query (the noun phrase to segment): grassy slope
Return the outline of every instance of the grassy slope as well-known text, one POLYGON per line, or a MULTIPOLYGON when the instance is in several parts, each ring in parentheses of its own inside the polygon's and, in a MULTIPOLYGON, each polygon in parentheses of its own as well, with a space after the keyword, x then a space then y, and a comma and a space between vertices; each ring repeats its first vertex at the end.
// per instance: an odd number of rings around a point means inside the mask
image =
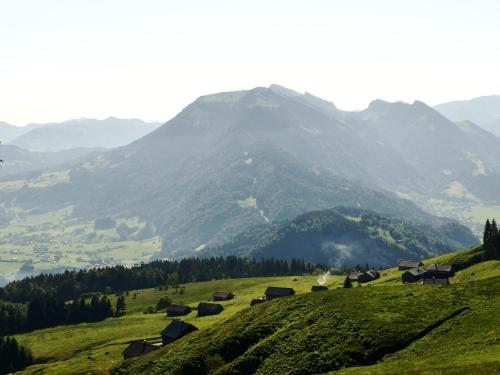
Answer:
MULTIPOLYGON (((154 338, 159 341, 159 334, 169 321, 163 313, 144 315, 143 311, 149 306, 154 306, 160 297, 166 294, 175 302, 196 306, 199 301, 207 301, 215 290, 232 290, 236 295, 235 300, 223 302, 225 309, 220 315, 200 318, 193 312, 183 319, 200 328, 205 328, 229 317, 248 306, 251 299, 262 296, 266 287, 272 285, 291 286, 299 293, 309 292, 311 286, 316 284, 316 277, 279 277, 244 279, 232 279, 186 284, 184 294, 174 293, 174 289, 165 292, 152 289, 138 290, 134 299, 134 292, 130 292, 126 298, 127 314, 119 319, 108 319, 103 322, 54 327, 16 336, 21 342, 29 345, 37 358, 48 363, 35 365, 26 370, 25 373, 39 373, 62 374, 88 372, 102 372, 122 362, 121 353, 129 341, 144 338, 154 338)), ((329 282, 338 285, 342 282, 342 277, 332 277, 329 282)))
MULTIPOLYGON (((218 374, 285 374, 312 374, 376 363, 388 354, 400 352, 380 364, 380 373, 401 373, 407 370, 397 356, 403 357, 411 370, 414 361, 420 361, 414 373, 421 371, 432 373, 436 362, 444 369, 453 361, 456 366, 466 365, 476 373, 490 374, 494 368, 500 370, 500 318, 497 313, 500 303, 500 276, 478 282, 458 284, 446 287, 411 285, 341 289, 320 293, 314 293, 278 300, 241 311, 223 323, 195 333, 150 355, 124 364, 117 372, 121 374, 192 374, 212 372, 218 374), (438 357, 432 355, 437 348, 431 344, 436 336, 449 345, 438 357), (422 350, 423 356, 413 356, 417 350, 422 350)), ((371 373, 369 367, 356 368, 357 373, 371 373)))
MULTIPOLYGON (((132 292, 126 297, 127 315, 118 319, 110 319, 97 323, 55 327, 17 336, 21 341, 30 345, 36 357, 48 362, 30 367, 24 373, 46 373, 55 374, 104 372, 122 363, 121 352, 130 340, 145 338, 159 339, 158 334, 168 321, 164 314, 142 315, 146 307, 155 305, 158 299, 166 293, 174 302, 195 305, 200 301, 208 300, 214 290, 233 290, 237 296, 233 301, 222 302, 226 308, 222 314, 212 317, 196 318, 194 311, 184 319, 201 328, 199 332, 176 343, 172 348, 185 348, 189 352, 203 351, 214 346, 212 326, 216 323, 218 331, 253 332, 253 326, 248 320, 254 310, 268 312, 259 320, 286 325, 276 336, 277 341, 262 341, 263 350, 272 352, 282 342, 288 343, 303 340, 309 352, 319 352, 308 340, 310 335, 316 335, 335 347, 334 353, 324 348, 318 354, 323 360, 329 356, 338 357, 345 347, 337 346, 346 337, 348 342, 353 343, 352 332, 346 329, 354 329, 369 341, 374 339, 373 331, 385 333, 390 322, 394 329, 387 342, 397 341, 405 330, 420 329, 456 308, 474 305, 473 310, 459 317, 466 324, 445 323, 439 330, 447 330, 447 324, 461 337, 474 337, 474 341, 452 345, 458 337, 446 335, 440 339, 440 356, 432 355, 434 348, 426 343, 436 337, 429 336, 392 357, 372 367, 353 368, 348 371, 389 373, 398 369, 396 359, 407 366, 428 370, 435 363, 449 363, 448 359, 472 366, 484 358, 500 360, 491 350, 499 351, 500 334, 497 328, 485 329, 499 323, 488 318, 499 308, 500 261, 490 261, 476 264, 458 272, 451 282, 479 281, 447 287, 424 287, 417 285, 401 285, 401 273, 395 269, 383 270, 381 280, 348 290, 337 290, 325 293, 309 294, 246 309, 251 298, 260 297, 268 285, 293 286, 298 293, 305 293, 317 282, 315 277, 260 278, 224 280, 187 284, 184 294, 175 293, 173 288, 166 292, 149 289, 132 292), (412 350, 418 351, 423 363, 416 363, 412 350), (495 293, 493 298, 481 294, 483 289, 488 293, 495 293), (301 325, 301 320, 307 323, 297 331, 292 327, 301 325), (314 326, 319 317, 326 325, 314 326), (210 339, 197 340, 198 334, 210 339), (429 313, 422 312, 431 306, 429 313), (466 352, 458 350, 467 347, 466 352), (440 301, 437 307, 434 301, 440 301)), ((465 264, 478 256, 478 249, 470 249, 428 260, 426 263, 435 262, 465 264)), ((156 353, 143 359, 132 361, 133 367, 125 369, 131 373, 142 372, 144 367, 154 373, 154 368, 162 369, 172 364, 163 358, 156 367, 150 367, 147 361, 162 354, 156 353)), ((217 366, 221 359, 216 354, 206 359, 210 366, 217 366)), ((343 277, 334 277, 329 281, 332 288, 342 285, 343 277)), ((298 353, 277 353, 272 355, 278 359, 283 355, 294 356, 298 353)), ((276 366, 272 359, 267 366, 276 366)), ((165 348, 162 353, 174 350, 165 348)), ((238 341, 231 346, 241 346, 238 341)), ((261 347, 260 342, 252 351, 261 347)), ((184 357, 176 355, 176 361, 184 357)), ((476 373, 481 370, 471 367, 476 373)), ((301 359, 308 362, 310 357, 301 359)))

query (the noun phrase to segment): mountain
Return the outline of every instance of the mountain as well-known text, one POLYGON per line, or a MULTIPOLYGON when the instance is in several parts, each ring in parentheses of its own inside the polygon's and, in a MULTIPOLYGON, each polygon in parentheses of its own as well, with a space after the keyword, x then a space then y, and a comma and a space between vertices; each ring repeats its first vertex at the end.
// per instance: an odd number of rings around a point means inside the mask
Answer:
MULTIPOLYGON (((444 223, 401 196, 424 202, 436 197, 448 201, 474 199, 498 199, 500 148, 500 140, 487 139, 479 128, 463 129, 420 101, 410 104, 375 101, 363 112, 346 112, 338 110, 335 105, 309 94, 303 95, 275 85, 268 88, 222 93, 200 97, 163 126, 130 144, 86 159, 67 168, 66 178, 56 183, 0 192, 0 201, 20 209, 47 212, 72 206, 74 216, 92 219, 108 216, 137 218, 153 225, 163 240, 162 256, 177 257, 193 254, 207 246, 218 245, 256 224, 291 219, 305 212, 328 209, 340 205, 372 210, 378 213, 430 224, 437 228, 444 223)), ((462 226, 463 233, 470 233, 462 226)))
POLYGON ((13 125, 3 122, 0 121, 0 142, 4 143, 8 142, 24 133, 25 132, 30 130, 23 127, 21 127, 13 125))
POLYGON ((432 226, 395 218, 384 217, 370 211, 341 207, 334 209, 306 213, 284 223, 264 224, 250 228, 218 247, 205 249, 201 252, 204 256, 225 255, 234 255, 258 259, 263 258, 295 259, 300 258, 318 264, 334 265, 338 267, 369 263, 373 266, 390 266, 402 259, 422 259, 476 244, 478 240, 470 233, 459 238, 460 226, 452 223, 444 223, 437 229, 432 226))
POLYGON ((32 151, 59 151, 74 148, 112 148, 125 145, 143 136, 157 128, 161 124, 146 122, 135 119, 120 119, 111 117, 104 120, 88 119, 84 118, 57 123, 41 124, 34 124, 28 125, 31 130, 13 139, 10 144, 32 151))
POLYGON ((495 134, 500 137, 500 95, 478 97, 470 100, 455 101, 436 105, 435 109, 453 121, 459 121, 468 120, 479 125, 485 129, 495 134))
MULTIPOLYGON (((69 162, 74 161, 84 156, 102 151, 102 149, 93 148, 77 148, 54 152, 31 152, 15 146, 9 145, 0 145, 0 155, 4 162, 0 171, 0 180, 7 180, 14 175, 30 172, 45 170, 69 162)), ((23 176, 19 176, 18 178, 23 178, 23 176)))

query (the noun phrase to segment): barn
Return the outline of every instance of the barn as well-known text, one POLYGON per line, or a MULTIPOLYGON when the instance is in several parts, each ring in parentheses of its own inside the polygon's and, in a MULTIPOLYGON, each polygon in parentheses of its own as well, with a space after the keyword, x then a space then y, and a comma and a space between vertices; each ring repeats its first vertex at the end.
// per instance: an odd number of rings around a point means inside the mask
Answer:
POLYGON ((295 292, 293 288, 280 287, 268 287, 265 292, 266 298, 266 300, 271 300, 282 297, 294 295, 296 293, 295 292))
POLYGON ((360 283, 364 283, 368 282, 373 281, 380 278, 380 276, 379 272, 372 270, 368 270, 370 271, 362 272, 362 273, 358 275, 357 280, 360 283))
POLYGON ((197 314, 198 317, 213 315, 216 315, 223 311, 223 306, 219 304, 208 303, 200 302, 197 308, 198 313, 197 314))
POLYGON ((191 312, 191 308, 188 306, 180 305, 176 304, 172 304, 167 307, 166 312, 167 310, 167 316, 171 317, 176 316, 183 316, 188 314, 191 312))
POLYGON ((408 270, 422 267, 423 265, 423 263, 419 261, 409 260, 401 260, 398 265, 398 269, 401 271, 402 270, 408 270))
POLYGON ((416 282, 420 280, 424 277, 426 271, 422 268, 418 267, 405 271, 402 275, 402 279, 403 283, 411 283, 416 282))
POLYGON ((453 270, 451 265, 437 264, 431 264, 424 269, 426 270, 425 275, 426 279, 427 277, 432 278, 432 277, 439 278, 445 278, 452 277, 453 275, 453 270))
POLYGON ((162 342, 164 346, 177 340, 188 334, 198 329, 194 326, 181 320, 174 319, 161 333, 162 338, 162 342))
POLYGON ((260 303, 266 302, 266 299, 262 298, 255 298, 257 299, 252 299, 250 303, 250 306, 253 306, 260 303))
POLYGON ((234 294, 232 292, 220 291, 216 291, 213 295, 213 301, 223 301, 230 300, 234 298, 234 294))
POLYGON ((127 359, 140 356, 156 350, 160 348, 157 346, 152 344, 145 340, 140 340, 132 342, 122 353, 125 360, 126 359, 127 359))

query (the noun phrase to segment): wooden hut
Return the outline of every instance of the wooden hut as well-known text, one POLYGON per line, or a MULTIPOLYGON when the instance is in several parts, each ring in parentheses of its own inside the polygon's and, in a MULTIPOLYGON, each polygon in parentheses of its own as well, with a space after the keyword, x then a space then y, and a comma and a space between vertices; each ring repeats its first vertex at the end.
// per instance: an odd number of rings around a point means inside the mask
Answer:
POLYGON ((363 274, 363 272, 355 271, 351 271, 347 276, 351 282, 357 282, 359 277, 359 276, 363 274))
POLYGON ((411 283, 416 282, 420 280, 424 277, 426 271, 422 268, 418 267, 405 271, 402 275, 402 279, 403 283, 411 283))
POLYGON ((453 270, 451 265, 437 264, 431 264, 425 268, 425 277, 428 278, 445 278, 452 277, 453 275, 453 270))
POLYGON ((234 294, 232 292, 220 291, 216 291, 213 295, 213 301, 223 301, 230 300, 234 298, 234 294))
POLYGON ((140 356, 146 354, 155 350, 159 349, 159 347, 148 342, 149 341, 143 340, 138 340, 140 341, 135 341, 133 342, 122 352, 124 359, 127 359, 140 356))
POLYGON ((197 308, 198 313, 197 314, 198 317, 213 315, 216 315, 223 311, 223 306, 219 304, 208 303, 200 302, 197 308))
POLYGON ((171 317, 176 316, 183 316, 188 314, 191 312, 191 308, 188 306, 180 305, 176 304, 172 304, 167 307, 166 312, 167 310, 167 316, 171 317))
POLYGON ((187 334, 198 329, 194 326, 181 320, 174 319, 161 333, 163 345, 166 345, 177 340, 181 338, 187 334))
POLYGON ((360 273, 357 277, 357 281, 361 283, 364 283, 376 280, 376 279, 380 278, 380 276, 379 272, 372 270, 371 270, 364 272, 360 273))
POLYGON ((252 299, 250 303, 250 306, 253 306, 260 303, 266 302, 266 299, 261 297, 261 298, 252 299))
POLYGON ((423 266, 423 263, 419 261, 409 260, 401 260, 398 265, 398 269, 401 271, 402 270, 408 270, 418 268, 423 266))
POLYGON ((446 278, 442 277, 437 278, 435 277, 429 277, 426 275, 423 279, 423 284, 426 285, 447 285, 449 284, 449 280, 446 276, 446 278))
POLYGON ((278 287, 268 287, 265 292, 266 298, 266 300, 271 300, 282 297, 294 295, 295 293, 294 289, 292 288, 278 287))
POLYGON ((321 285, 315 285, 311 287, 311 292, 315 292, 324 291, 328 290, 328 287, 321 285))

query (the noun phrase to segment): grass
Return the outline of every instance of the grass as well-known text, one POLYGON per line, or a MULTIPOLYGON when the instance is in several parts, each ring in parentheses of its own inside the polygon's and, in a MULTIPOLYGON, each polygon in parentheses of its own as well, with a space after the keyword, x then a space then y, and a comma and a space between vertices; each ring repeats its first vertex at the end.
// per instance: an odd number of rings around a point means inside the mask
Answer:
POLYGON ((114 372, 118 374, 194 374, 198 373, 235 374, 310 374, 323 373, 333 370, 363 374, 376 373, 417 373, 421 370, 432 372, 436 365, 442 373, 451 373, 463 365, 479 374, 490 374, 500 367, 500 317, 497 312, 500 305, 500 276, 473 283, 457 284, 445 287, 410 285, 340 289, 319 293, 310 293, 262 304, 239 312, 227 320, 191 334, 180 340, 147 356, 126 362, 114 372), (415 356, 415 352, 423 354, 415 356))
MULTIPOLYGON (((231 290, 237 295, 233 300, 221 302, 226 309, 219 315, 196 318, 196 311, 182 318, 201 329, 207 328, 234 315, 234 314, 247 308, 251 299, 262 296, 267 286, 286 286, 293 287, 297 293, 305 293, 310 291, 311 286, 316 284, 316 276, 298 276, 296 277, 280 277, 218 280, 200 283, 185 283, 183 295, 172 288, 166 291, 147 289, 131 292, 126 296, 127 312, 125 316, 100 322, 54 327, 15 336, 18 340, 31 348, 35 356, 41 363, 31 367, 23 372, 29 374, 47 373, 54 374, 83 373, 101 373, 122 362, 121 353, 131 340, 149 338, 159 341, 159 332, 170 322, 164 313, 143 315, 144 310, 150 306, 155 306, 159 298, 167 294, 173 302, 188 304, 194 307, 201 301, 208 301, 215 290, 231 290)), ((335 286, 342 284, 343 278, 334 276, 329 279, 330 285, 335 286)), ((115 303, 115 297, 111 298, 115 303)))

